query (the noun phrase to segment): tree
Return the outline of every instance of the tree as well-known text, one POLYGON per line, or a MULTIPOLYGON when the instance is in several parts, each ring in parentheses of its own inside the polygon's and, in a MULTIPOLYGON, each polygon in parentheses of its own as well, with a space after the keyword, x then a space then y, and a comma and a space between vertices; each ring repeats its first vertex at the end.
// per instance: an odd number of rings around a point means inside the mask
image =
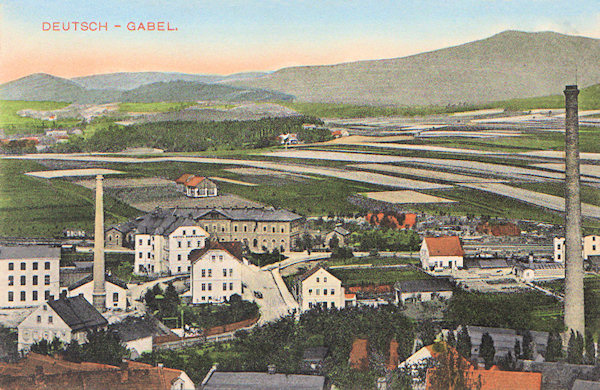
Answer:
POLYGON ((584 363, 590 365, 595 365, 596 361, 596 349, 591 331, 587 330, 586 332, 585 343, 585 350, 584 363))
POLYGON ((62 351, 63 349, 63 343, 55 336, 51 342, 48 342, 45 338, 31 345, 31 352, 51 356, 62 351))
POLYGON ((578 331, 576 335, 572 329, 571 331, 567 349, 567 362, 571 364, 583 364, 583 338, 578 331))
POLYGON ((93 362, 118 366, 121 362, 123 358, 128 357, 129 353, 126 347, 122 345, 118 336, 116 333, 108 331, 102 330, 88 333, 88 342, 82 345, 82 356, 84 361, 93 362))
POLYGON ((527 360, 532 360, 533 358, 533 348, 534 350, 533 339, 530 330, 526 330, 523 334, 522 355, 522 359, 527 360))
POLYGON ((63 355, 65 359, 69 361, 78 363, 82 361, 83 361, 83 352, 80 344, 76 341, 73 341, 68 344, 63 352, 63 355))
POLYGON ((517 339, 515 340, 514 351, 514 355, 516 359, 518 359, 522 357, 521 350, 521 345, 519 339, 517 339))
POLYGON ((506 355, 499 359, 499 366, 503 369, 501 370, 510 371, 515 371, 517 370, 516 365, 516 361, 511 352, 509 351, 506 355))
POLYGON ((480 355, 484 360, 485 364, 485 368, 488 369, 494 364, 495 352, 494 342, 489 333, 485 332, 482 336, 480 348, 480 355))
POLYGON ((545 361, 550 362, 556 362, 560 360, 563 356, 562 344, 562 340, 560 336, 557 332, 553 331, 549 333, 548 338, 545 357, 545 361))
POLYGON ((439 343, 434 345, 435 352, 438 352, 437 358, 437 366, 429 371, 427 379, 429 383, 428 388, 439 390, 475 390, 481 388, 481 382, 479 378, 476 379, 468 373, 472 372, 475 373, 477 372, 469 370, 469 362, 458 354, 454 353, 452 349, 443 349, 444 345, 439 343))
POLYGON ((457 339, 456 348, 459 353, 467 359, 471 359, 471 354, 472 346, 471 339, 465 325, 463 325, 457 335, 457 339))
POLYGON ((420 336, 424 346, 432 345, 435 341, 436 336, 436 332, 435 328, 433 324, 430 320, 426 320, 422 322, 420 336))
POLYGON ((338 248, 339 246, 339 238, 336 236, 338 235, 332 235, 334 236, 330 239, 328 244, 330 248, 332 251, 338 248))
POLYGON ((456 347, 456 340, 454 332, 455 331, 449 330, 446 336, 446 340, 447 344, 453 347, 456 347))

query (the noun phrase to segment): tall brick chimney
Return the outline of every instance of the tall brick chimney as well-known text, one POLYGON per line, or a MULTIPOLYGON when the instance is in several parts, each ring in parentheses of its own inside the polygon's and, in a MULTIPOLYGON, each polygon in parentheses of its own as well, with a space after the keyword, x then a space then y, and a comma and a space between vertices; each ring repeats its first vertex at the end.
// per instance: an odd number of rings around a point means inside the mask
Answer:
POLYGON ((566 237, 565 242, 565 265, 566 269, 565 282, 564 320, 568 334, 572 330, 576 333, 585 334, 584 307, 582 240, 582 233, 581 226, 582 222, 580 192, 580 172, 578 110, 578 97, 579 91, 576 85, 567 85, 564 91, 566 112, 565 127, 565 216, 566 237))
POLYGON ((100 312, 104 312, 106 308, 105 271, 104 246, 104 227, 103 200, 102 175, 96 175, 96 193, 95 216, 94 251, 93 276, 93 306, 100 312))

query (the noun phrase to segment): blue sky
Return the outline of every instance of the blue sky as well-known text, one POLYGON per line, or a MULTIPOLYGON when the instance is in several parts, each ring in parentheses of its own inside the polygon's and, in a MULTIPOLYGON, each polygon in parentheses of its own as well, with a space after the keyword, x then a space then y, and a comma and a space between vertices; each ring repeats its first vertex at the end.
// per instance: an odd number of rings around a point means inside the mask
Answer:
POLYGON ((293 65, 327 64, 365 59, 398 57, 484 38, 508 29, 528 31, 552 31, 600 38, 600 8, 597 1, 501 0, 479 0, 429 1, 425 0, 373 1, 333 1, 285 0, 244 1, 240 0, 202 1, 156 1, 152 0, 116 1, 4 0, 0 8, 1 22, 0 48, 1 82, 35 72, 45 72, 67 77, 96 72, 158 70, 197 73, 227 73, 256 70, 272 70, 293 65), (43 32, 41 26, 45 22, 106 21, 109 25, 148 21, 167 21, 179 30, 175 32, 130 31, 111 28, 106 32, 43 32))

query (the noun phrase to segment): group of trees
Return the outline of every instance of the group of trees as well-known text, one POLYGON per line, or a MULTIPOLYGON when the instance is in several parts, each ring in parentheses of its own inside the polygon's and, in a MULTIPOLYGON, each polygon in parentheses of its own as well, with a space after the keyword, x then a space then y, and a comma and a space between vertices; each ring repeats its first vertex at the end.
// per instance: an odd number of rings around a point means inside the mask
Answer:
POLYGON ((72 137, 67 147, 73 151, 117 152, 129 147, 147 147, 158 148, 173 152, 187 152, 226 148, 231 149, 256 148, 278 145, 277 135, 284 133, 298 133, 298 138, 306 142, 315 142, 331 139, 331 132, 327 129, 304 129, 301 124, 306 123, 323 124, 318 118, 302 116, 283 118, 266 118, 257 120, 239 121, 213 121, 209 122, 189 121, 170 121, 139 124, 125 127, 112 124, 104 128, 99 129, 87 138, 79 137, 72 137))
POLYGON ((392 229, 380 228, 378 229, 371 229, 354 232, 351 236, 353 242, 358 243, 360 251, 419 251, 421 240, 418 234, 412 230, 398 230, 392 229))
POLYGON ((576 333, 571 329, 568 342, 566 361, 572 364, 581 364, 596 365, 596 348, 594 342, 593 336, 590 332, 586 332, 585 338, 578 332, 576 333))
POLYGON ((87 342, 81 345, 76 341, 65 344, 56 337, 50 342, 44 339, 34 343, 31 347, 31 351, 36 353, 53 356, 60 355, 66 360, 74 362, 92 362, 119 366, 124 358, 129 358, 129 352, 126 347, 122 344, 119 337, 116 333, 104 330, 89 332, 87 335, 87 342))

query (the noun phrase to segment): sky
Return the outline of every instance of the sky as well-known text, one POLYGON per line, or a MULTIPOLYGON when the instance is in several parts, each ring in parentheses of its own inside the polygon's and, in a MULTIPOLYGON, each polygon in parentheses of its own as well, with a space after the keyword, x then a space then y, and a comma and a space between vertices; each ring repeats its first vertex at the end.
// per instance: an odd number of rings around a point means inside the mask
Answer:
POLYGON ((0 0, 0 83, 40 72, 68 78, 93 74, 129 71, 163 71, 208 74, 227 74, 249 71, 271 71, 290 66, 330 64, 360 60, 400 57, 486 38, 504 30, 549 31, 600 38, 600 10, 597 0, 572 0, 568 2, 552 0, 464 0, 439 1, 419 0, 374 1, 332 0, 128 0, 79 1, 39 0, 0 0), (81 22, 106 24, 104 31, 81 31, 81 22), (148 22, 161 23, 174 31, 148 31, 148 22), (63 23, 70 31, 52 31, 52 25, 62 29, 63 23), (135 31, 129 31, 127 24, 134 22, 135 31), (74 24, 68 22, 78 22, 78 31, 74 31, 74 24), (146 31, 138 30, 141 22, 146 31))

